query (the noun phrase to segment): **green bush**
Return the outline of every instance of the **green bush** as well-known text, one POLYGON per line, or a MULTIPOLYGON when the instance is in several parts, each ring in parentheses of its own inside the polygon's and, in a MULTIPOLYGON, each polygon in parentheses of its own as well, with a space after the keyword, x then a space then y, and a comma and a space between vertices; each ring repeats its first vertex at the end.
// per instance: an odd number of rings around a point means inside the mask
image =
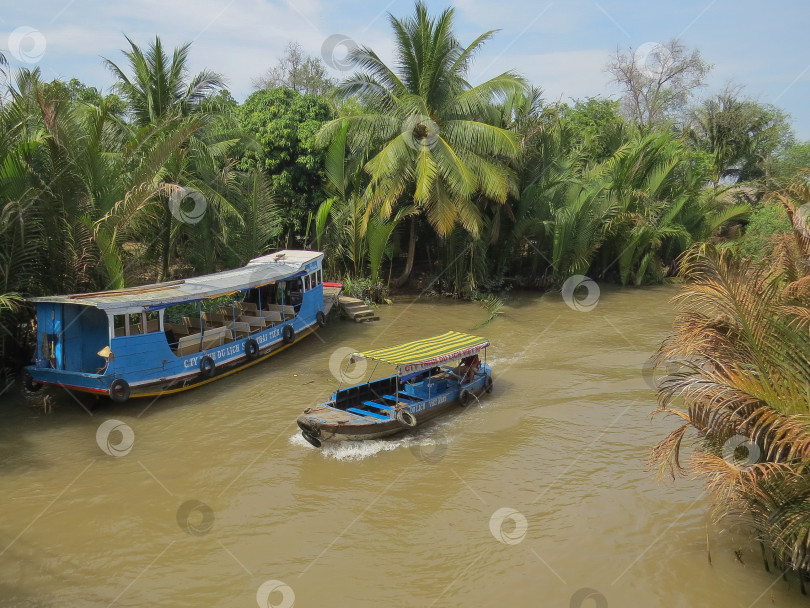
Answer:
POLYGON ((347 277, 342 280, 343 284, 343 295, 364 300, 368 304, 373 304, 388 303, 389 290, 387 286, 381 282, 374 282, 367 278, 353 278, 347 277))
POLYGON ((789 233, 792 229, 786 213, 781 204, 769 202, 764 204, 753 212, 750 217, 749 222, 744 234, 739 241, 738 251, 743 256, 758 261, 762 259, 771 248, 770 242, 773 236, 778 234, 789 233))

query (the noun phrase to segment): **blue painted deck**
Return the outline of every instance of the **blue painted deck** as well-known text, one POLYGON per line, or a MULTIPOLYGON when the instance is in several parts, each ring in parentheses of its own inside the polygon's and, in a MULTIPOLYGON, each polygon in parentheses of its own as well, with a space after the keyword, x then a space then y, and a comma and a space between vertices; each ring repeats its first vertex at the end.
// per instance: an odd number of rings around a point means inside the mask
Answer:
POLYGON ((420 381, 401 384, 397 395, 391 394, 384 388, 388 386, 393 387, 402 380, 397 375, 372 382, 345 388, 334 393, 330 402, 326 405, 365 417, 364 422, 372 421, 377 423, 390 422, 394 417, 395 407, 378 402, 385 399, 394 403, 407 403, 404 411, 416 414, 458 399, 461 390, 478 391, 485 387, 487 379, 491 374, 491 369, 486 363, 482 363, 474 379, 467 383, 460 383, 457 374, 450 378, 441 378, 429 377, 420 381), (369 398, 361 397, 359 405, 350 407, 340 406, 341 399, 350 399, 366 392, 370 393, 369 398), (379 410, 390 412, 391 416, 378 413, 379 410), (377 389, 383 389, 378 394, 377 389))

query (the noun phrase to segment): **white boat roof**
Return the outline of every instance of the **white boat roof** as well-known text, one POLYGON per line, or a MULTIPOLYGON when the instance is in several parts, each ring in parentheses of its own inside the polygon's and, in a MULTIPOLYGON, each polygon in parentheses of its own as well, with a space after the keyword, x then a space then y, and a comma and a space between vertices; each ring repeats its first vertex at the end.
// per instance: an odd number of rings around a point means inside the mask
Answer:
POLYGON ((72 304, 93 306, 103 310, 121 309, 121 313, 130 312, 134 309, 149 310, 163 308, 168 305, 216 297, 285 279, 306 271, 306 266, 322 257, 323 252, 298 250, 284 250, 254 258, 244 267, 186 279, 100 292, 28 298, 27 302, 72 304))

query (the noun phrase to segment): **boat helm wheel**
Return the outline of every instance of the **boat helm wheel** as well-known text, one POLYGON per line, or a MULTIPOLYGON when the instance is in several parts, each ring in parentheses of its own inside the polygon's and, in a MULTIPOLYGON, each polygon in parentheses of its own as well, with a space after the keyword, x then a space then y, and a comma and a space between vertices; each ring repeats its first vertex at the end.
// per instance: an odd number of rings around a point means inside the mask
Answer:
POLYGON ((244 346, 246 357, 249 361, 253 360, 258 356, 259 352, 259 346, 256 340, 251 338, 246 341, 244 346))
POLYGON ((130 387, 126 380, 119 378, 111 383, 108 390, 108 393, 111 400, 116 403, 124 403, 129 399, 131 391, 130 387))
POLYGON ((282 332, 284 342, 288 344, 292 343, 295 337, 295 333, 292 325, 287 324, 284 328, 282 332))
POLYGON ((411 428, 415 427, 417 423, 416 417, 410 412, 406 410, 399 410, 396 415, 396 420, 404 426, 411 428))
POLYGON ((321 327, 325 327, 327 323, 326 317, 323 311, 318 311, 316 314, 316 320, 319 326, 321 327))
POLYGON ((486 380, 485 381, 485 390, 487 393, 491 393, 493 389, 493 382, 491 376, 487 376, 486 380))
POLYGON ((309 433, 303 430, 302 435, 305 440, 316 448, 321 448, 322 444, 320 440, 309 433))
POLYGON ((470 401, 470 393, 466 389, 462 389, 459 394, 458 400, 460 405, 463 407, 466 407, 470 401))
POLYGON ((23 374, 24 386, 28 391, 33 392, 37 392, 42 388, 42 384, 35 382, 31 374, 28 370, 25 370, 23 374))
POLYGON ((216 372, 216 366, 214 361, 211 357, 206 355, 201 360, 200 365, 200 369, 201 373, 204 377, 209 378, 213 377, 216 372))

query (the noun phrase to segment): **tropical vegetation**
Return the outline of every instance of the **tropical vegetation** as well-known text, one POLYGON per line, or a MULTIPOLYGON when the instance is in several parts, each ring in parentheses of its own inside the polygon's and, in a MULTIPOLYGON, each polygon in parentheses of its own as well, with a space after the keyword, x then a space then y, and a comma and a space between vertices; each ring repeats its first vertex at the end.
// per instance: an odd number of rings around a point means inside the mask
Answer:
POLYGON ((47 81, 38 70, 17 69, 0 56, 0 69, 14 77, 0 95, 0 323, 3 365, 25 363, 30 312, 21 301, 29 296, 135 285, 237 266, 256 255, 280 247, 323 249, 328 274, 381 301, 391 286, 483 299, 511 288, 555 288, 574 273, 632 286, 657 282, 678 275, 681 257, 696 244, 711 242, 732 254, 764 255, 761 245, 786 227, 773 216, 769 194, 783 188, 808 159, 807 144, 793 140, 783 111, 745 98, 739 88, 695 100, 710 65, 676 39, 666 46, 667 64, 636 64, 637 53, 619 52, 607 67, 624 90, 621 101, 593 97, 565 103, 545 101, 541 89, 508 70, 482 83, 469 80, 478 53, 496 34, 491 30, 468 42, 455 37, 453 8, 433 15, 419 2, 408 17, 388 17, 396 54, 390 66, 371 48, 358 46, 348 59, 357 70, 341 82, 332 81, 321 62, 292 42, 276 65, 255 80, 256 91, 240 104, 227 92, 225 76, 206 70, 193 75, 188 69, 190 44, 167 50, 158 37, 144 45, 126 37, 122 60, 104 60, 117 84, 106 94, 75 79, 47 81))
POLYGON ((587 98, 566 103, 545 101, 541 90, 511 70, 479 83, 469 79, 477 54, 496 33, 492 30, 464 43, 455 37, 452 7, 433 17, 420 1, 408 18, 389 17, 396 57, 390 66, 370 47, 357 47, 348 58, 357 70, 342 82, 333 82, 321 62, 292 42, 276 65, 255 80, 256 90, 241 104, 227 92, 225 76, 208 71, 189 73, 189 43, 167 51, 158 37, 145 46, 127 38, 123 62, 105 61, 117 84, 106 94, 75 79, 47 81, 38 69, 15 69, 0 53, 0 73, 9 77, 0 97, 0 366, 11 371, 31 360, 33 321, 25 297, 123 287, 231 268, 278 247, 313 248, 324 251, 327 276, 343 280, 351 294, 383 302, 390 286, 478 299, 491 321, 501 313, 503 291, 513 288, 555 289, 574 274, 636 287, 678 276, 685 284, 673 333, 658 352, 658 364, 679 369, 668 375, 659 390, 660 409, 681 422, 653 451, 652 461, 670 473, 689 470, 703 476, 716 499, 716 516, 741 520, 755 530, 766 564, 806 574, 810 568, 810 447, 808 391, 810 384, 810 189, 810 142, 796 141, 781 109, 746 98, 739 87, 697 99, 711 65, 676 39, 649 52, 642 63, 638 52, 619 50, 606 68, 622 89, 621 99, 587 98))
POLYGON ((807 222, 810 187, 802 178, 771 197, 783 210, 794 230, 774 236, 768 254, 760 262, 734 255, 733 251, 708 245, 691 250, 683 259, 680 272, 687 285, 677 298, 679 309, 672 335, 658 351, 658 364, 670 370, 659 387, 660 411, 675 417, 681 424, 654 448, 651 461, 670 473, 690 471, 704 479, 715 500, 715 517, 750 526, 760 544, 766 568, 773 564, 778 572, 797 571, 802 578, 810 572, 810 405, 807 394, 810 383, 810 265, 810 226, 807 222))

